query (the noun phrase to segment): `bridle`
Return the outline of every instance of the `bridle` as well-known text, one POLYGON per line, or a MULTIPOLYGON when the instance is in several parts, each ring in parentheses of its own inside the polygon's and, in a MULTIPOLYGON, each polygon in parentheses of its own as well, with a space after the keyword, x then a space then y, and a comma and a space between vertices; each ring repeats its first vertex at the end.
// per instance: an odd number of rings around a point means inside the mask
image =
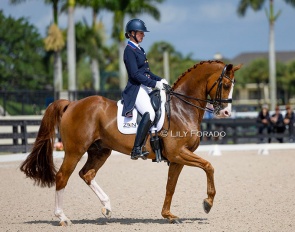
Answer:
MULTIPOLYGON (((222 82, 224 78, 228 79, 232 84, 233 85, 235 84, 235 80, 230 79, 229 76, 226 75, 226 70, 228 65, 225 65, 220 76, 219 77, 213 84, 207 94, 207 96, 209 95, 213 88, 217 85, 217 89, 215 94, 215 98, 213 100, 209 99, 206 100, 206 102, 212 104, 214 107, 214 113, 218 113, 219 111, 223 109, 222 104, 223 103, 232 103, 232 99, 222 99, 222 82)), ((212 109, 211 111, 213 111, 212 109)), ((233 86, 232 87, 233 89, 233 86)))
MULTIPOLYGON (((230 79, 230 77, 226 75, 226 70, 228 65, 225 65, 219 77, 213 84, 207 93, 206 96, 208 96, 214 87, 217 85, 217 88, 214 99, 205 99, 207 100, 196 98, 179 93, 175 92, 169 85, 163 84, 164 88, 166 92, 166 96, 167 101, 165 105, 168 121, 168 131, 170 127, 170 118, 171 112, 170 108, 171 96, 174 96, 185 103, 196 108, 212 113, 217 114, 223 109, 223 107, 222 103, 232 103, 232 99, 222 99, 222 88, 223 80, 224 78, 229 79, 233 86, 235 82, 235 80, 230 79), (189 101, 189 99, 194 100, 200 102, 204 102, 209 103, 213 105, 214 109, 212 109, 206 106, 204 108, 189 101)), ((167 131, 166 129, 163 130, 167 131)))
POLYGON ((234 86, 235 80, 230 79, 226 74, 226 70, 228 65, 225 65, 220 76, 219 77, 213 84, 207 93, 206 96, 208 96, 214 87, 217 85, 217 88, 214 99, 205 99, 207 100, 196 98, 178 93, 172 90, 172 88, 168 85, 164 84, 164 88, 166 92, 167 98, 167 102, 171 102, 171 96, 175 96, 176 97, 187 104, 192 106, 196 108, 202 109, 206 111, 217 113, 221 110, 223 109, 222 104, 223 103, 232 103, 232 99, 222 99, 222 86, 223 82, 222 82, 224 78, 228 79, 234 86), (200 101, 212 104, 214 106, 214 110, 211 109, 207 107, 204 108, 191 102, 185 99, 197 100, 196 101, 200 102, 200 101))

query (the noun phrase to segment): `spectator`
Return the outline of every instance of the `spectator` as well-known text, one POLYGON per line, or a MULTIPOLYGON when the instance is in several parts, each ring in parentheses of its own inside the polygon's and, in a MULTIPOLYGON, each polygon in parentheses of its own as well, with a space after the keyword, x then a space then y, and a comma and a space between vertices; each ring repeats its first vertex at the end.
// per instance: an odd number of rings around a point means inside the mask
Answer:
POLYGON ((295 115, 290 106, 288 104, 286 107, 286 111, 287 111, 284 118, 284 123, 287 129, 288 129, 289 135, 289 141, 292 142, 294 141, 294 127, 295 119, 295 115))
MULTIPOLYGON (((275 113, 271 116, 270 120, 272 125, 272 131, 275 133, 279 134, 283 134, 285 130, 285 126, 283 116, 280 111, 279 106, 276 106, 275 111, 275 113)), ((281 137, 277 137, 277 140, 281 143, 283 143, 283 138, 281 137)))
MULTIPOLYGON (((257 119, 257 123, 259 123, 258 130, 258 134, 261 136, 259 141, 262 142, 263 142, 263 134, 264 130, 267 130, 267 134, 270 136, 271 131, 270 118, 268 107, 268 105, 264 104, 262 107, 262 108, 258 115, 257 119)), ((268 140, 269 144, 271 142, 271 138, 269 137, 268 136, 268 140)))

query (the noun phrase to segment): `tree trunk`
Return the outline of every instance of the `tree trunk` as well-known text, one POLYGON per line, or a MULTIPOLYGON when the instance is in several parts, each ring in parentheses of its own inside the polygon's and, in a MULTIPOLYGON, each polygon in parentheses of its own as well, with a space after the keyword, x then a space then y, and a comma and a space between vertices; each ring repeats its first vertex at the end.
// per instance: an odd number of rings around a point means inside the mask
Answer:
MULTIPOLYGON (((99 91, 100 89, 100 75, 99 62, 97 58, 93 58, 91 59, 91 63, 92 81, 93 88, 95 91, 99 91)), ((92 29, 94 33, 98 33, 98 31, 96 29, 96 22, 97 14, 94 8, 92 11, 92 29)), ((98 44, 95 45, 98 46, 98 44)))
MULTIPOLYGON (((54 100, 58 100, 60 97, 60 93, 63 89, 63 83, 62 68, 62 64, 61 51, 59 50, 54 52, 54 100)), ((54 0, 52 1, 53 5, 53 18, 54 22, 58 27, 58 0, 54 0)))
POLYGON ((269 89, 267 84, 264 84, 263 88, 264 98, 264 103, 268 103, 269 101, 269 89))
POLYGON ((277 91, 276 84, 276 67, 275 48, 275 42, 274 29, 274 25, 275 19, 273 13, 273 1, 270 1, 270 17, 269 22, 270 26, 269 31, 269 75, 270 95, 270 109, 274 111, 277 104, 277 96, 276 89, 277 91))
POLYGON ((76 49, 75 42, 75 36, 74 15, 74 7, 75 1, 73 0, 69 0, 68 15, 68 22, 67 43, 67 51, 68 71, 68 83, 69 83, 68 87, 70 100, 76 100, 75 94, 76 88, 76 54, 75 47, 76 49))
POLYGON ((99 91, 100 89, 100 79, 99 64, 98 60, 94 58, 92 58, 91 63, 92 76, 93 84, 93 88, 95 91, 99 91))
POLYGON ((170 81, 170 76, 169 61, 169 52, 165 49, 163 53, 163 59, 164 73, 164 77, 168 83, 169 85, 170 81))
POLYGON ((61 51, 56 51, 54 54, 54 90, 55 94, 54 95, 54 99, 57 100, 59 99, 60 93, 63 89, 62 69, 62 62, 61 55, 61 51))
POLYGON ((122 40, 119 44, 119 69, 120 77, 119 75, 120 79, 120 88, 122 91, 125 87, 127 83, 127 73, 123 59, 124 52, 125 46, 124 40, 123 42, 122 40))

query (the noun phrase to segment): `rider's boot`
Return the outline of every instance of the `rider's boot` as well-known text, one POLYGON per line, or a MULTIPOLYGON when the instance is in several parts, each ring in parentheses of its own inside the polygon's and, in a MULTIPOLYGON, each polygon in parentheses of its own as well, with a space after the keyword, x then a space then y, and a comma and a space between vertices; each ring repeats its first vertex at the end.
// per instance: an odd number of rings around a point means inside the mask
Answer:
POLYGON ((145 139, 150 128, 152 123, 150 119, 150 115, 147 111, 146 113, 144 113, 138 127, 136 136, 133 149, 132 150, 131 155, 131 159, 136 160, 139 158, 146 159, 148 158, 146 156, 150 153, 147 151, 142 151, 143 146, 145 141, 145 139))

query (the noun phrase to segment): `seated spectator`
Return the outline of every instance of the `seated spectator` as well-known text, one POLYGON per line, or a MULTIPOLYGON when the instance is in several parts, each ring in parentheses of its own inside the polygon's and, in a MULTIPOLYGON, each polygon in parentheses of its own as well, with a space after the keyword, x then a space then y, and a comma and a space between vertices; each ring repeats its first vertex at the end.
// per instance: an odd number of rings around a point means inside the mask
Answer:
POLYGON ((289 105, 286 106, 286 111, 287 111, 284 118, 284 123, 287 129, 288 129, 289 135, 289 141, 292 142, 294 141, 294 133, 295 115, 293 111, 289 105))
MULTIPOLYGON (((264 104, 262 107, 262 108, 258 115, 257 119, 257 123, 259 123, 258 130, 258 134, 261 135, 260 142, 263 142, 263 134, 264 130, 267 130, 268 136, 271 132, 270 117, 268 107, 268 105, 264 104)), ((269 144, 271 142, 271 138, 269 136, 268 140, 269 144)))
MULTIPOLYGON (((283 116, 280 111, 279 106, 276 106, 275 111, 275 112, 271 117, 270 119, 272 127, 272 131, 277 134, 281 134, 285 132, 285 126, 283 116)), ((277 140, 281 143, 283 143, 283 139, 282 137, 278 137, 277 140)))

